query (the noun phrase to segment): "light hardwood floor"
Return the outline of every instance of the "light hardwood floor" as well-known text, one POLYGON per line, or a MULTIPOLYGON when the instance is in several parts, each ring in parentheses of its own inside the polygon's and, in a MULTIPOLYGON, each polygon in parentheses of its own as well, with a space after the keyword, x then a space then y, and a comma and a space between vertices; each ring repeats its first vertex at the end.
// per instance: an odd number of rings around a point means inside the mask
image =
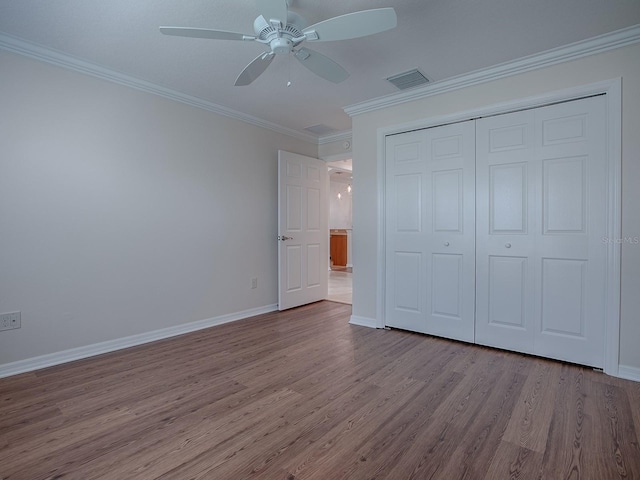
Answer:
POLYGON ((328 285, 328 293, 327 300, 341 303, 352 304, 352 271, 346 271, 332 270, 329 272, 328 285))
POLYGON ((405 332, 378 330, 349 325, 350 306, 326 301, 285 312, 268 314, 163 341, 0 380, 0 479, 47 479, 273 479, 277 480, 402 479, 640 479, 640 384, 613 378, 578 366, 405 332))

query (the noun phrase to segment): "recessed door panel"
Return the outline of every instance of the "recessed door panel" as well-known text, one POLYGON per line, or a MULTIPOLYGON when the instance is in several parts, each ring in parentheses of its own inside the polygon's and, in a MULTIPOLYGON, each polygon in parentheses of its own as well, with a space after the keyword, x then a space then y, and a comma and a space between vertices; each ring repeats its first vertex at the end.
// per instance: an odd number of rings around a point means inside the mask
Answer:
POLYGON ((403 142, 401 141, 393 146, 393 152, 392 161, 398 164, 401 164, 409 162, 419 162, 421 158, 423 146, 419 141, 413 141, 403 142))
POLYGON ((419 312, 420 310, 422 284, 420 272, 422 264, 422 257, 421 253, 415 252, 395 252, 395 264, 394 287, 395 295, 394 308, 397 309, 415 312, 419 312))
POLYGON ((513 163, 511 164, 489 165, 490 196, 489 200, 490 216, 490 230, 492 234, 527 234, 527 217, 528 213, 527 190, 527 165, 523 163, 513 163))
POLYGON ((311 182, 315 182, 320 183, 320 177, 321 173, 320 171, 320 167, 313 165, 308 165, 306 169, 307 175, 307 179, 311 182))
POLYGON ((286 229, 293 232, 293 231, 298 232, 302 230, 302 190, 300 186, 294 185, 286 185, 286 229))
POLYGON ((321 225, 321 213, 322 211, 320 203, 321 195, 320 189, 316 188, 307 188, 307 213, 306 217, 307 221, 307 231, 316 233, 320 231, 321 225))
POLYGON ((462 255, 438 254, 432 255, 431 282, 431 314, 443 317, 449 317, 453 319, 460 319, 462 312, 462 299, 463 293, 462 272, 463 260, 462 255))
POLYGON ((554 259, 546 258, 542 260, 542 308, 541 333, 551 335, 566 335, 584 338, 585 326, 585 314, 586 300, 585 295, 587 262, 583 260, 554 259))
POLYGON ((320 255, 321 255, 321 244, 307 244, 307 256, 306 254, 307 262, 307 287, 319 287, 321 282, 321 278, 320 265, 322 264, 320 255))
POLYGON ((455 170, 439 171, 433 172, 432 181, 433 232, 442 232, 463 233, 463 172, 461 168, 455 170))
POLYGON ((431 141, 432 160, 435 161, 447 160, 456 157, 461 157, 463 153, 464 137, 460 135, 441 137, 436 133, 431 141))
POLYGON ((543 161, 543 196, 544 200, 543 209, 544 234, 586 234, 587 218, 587 157, 580 156, 571 158, 548 159, 543 161))
POLYGON ((587 116, 585 113, 580 115, 548 119, 542 121, 543 139, 543 145, 547 146, 562 143, 581 141, 587 140, 587 130, 586 126, 587 116))
POLYGON ((526 330, 526 303, 527 289, 531 287, 527 285, 527 258, 523 257, 489 256, 488 294, 488 322, 493 326, 522 330, 526 330))
POLYGON ((302 265, 301 260, 302 258, 300 245, 288 245, 285 247, 286 257, 287 283, 286 288, 287 292, 299 291, 302 287, 302 265))
POLYGON ((395 210, 396 228, 396 232, 412 232, 417 233, 421 231, 422 206, 422 183, 420 174, 395 175, 395 184, 396 206, 395 210))
POLYGON ((491 127, 487 133, 488 137, 488 153, 493 153, 511 150, 523 149, 527 148, 527 140, 530 136, 529 124, 523 124, 507 125, 500 127, 492 128, 491 127))

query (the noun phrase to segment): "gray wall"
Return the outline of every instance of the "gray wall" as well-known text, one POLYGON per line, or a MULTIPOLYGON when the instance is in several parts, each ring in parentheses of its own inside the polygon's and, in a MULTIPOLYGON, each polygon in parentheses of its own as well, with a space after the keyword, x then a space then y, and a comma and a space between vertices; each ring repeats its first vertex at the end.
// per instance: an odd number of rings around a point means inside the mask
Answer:
POLYGON ((282 149, 317 157, 318 146, 146 93, 0 51, 0 312, 22 311, 22 329, 0 332, 0 365, 52 353, 260 307, 277 304, 277 149, 282 149), (258 277, 258 289, 249 289, 252 276, 258 277))

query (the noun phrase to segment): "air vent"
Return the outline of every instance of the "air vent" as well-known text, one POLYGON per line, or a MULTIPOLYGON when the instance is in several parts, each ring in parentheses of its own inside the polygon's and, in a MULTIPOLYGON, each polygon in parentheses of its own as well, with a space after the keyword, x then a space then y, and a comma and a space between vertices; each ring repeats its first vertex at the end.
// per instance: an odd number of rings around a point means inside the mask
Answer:
POLYGON ((391 83, 397 88, 401 90, 405 90, 426 84, 430 81, 424 74, 417 69, 415 69, 387 78, 387 80, 391 83))
POLYGON ((305 130, 316 135, 320 136, 325 135, 336 132, 337 130, 326 125, 322 124, 317 124, 319 125, 316 125, 305 128, 305 130))

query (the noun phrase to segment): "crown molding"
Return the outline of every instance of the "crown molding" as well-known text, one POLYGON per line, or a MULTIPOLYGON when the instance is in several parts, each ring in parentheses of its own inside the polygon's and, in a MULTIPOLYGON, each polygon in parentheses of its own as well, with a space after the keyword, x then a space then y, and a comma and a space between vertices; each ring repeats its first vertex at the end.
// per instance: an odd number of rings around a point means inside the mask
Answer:
POLYGON ((318 138, 318 144, 321 145, 335 142, 346 141, 352 141, 352 130, 340 132, 333 134, 329 135, 318 138))
POLYGON ((542 68, 619 48, 633 44, 640 43, 640 24, 550 50, 494 66, 433 83, 417 89, 390 95, 351 105, 344 108, 345 112, 352 117, 358 115, 445 93, 542 68))
POLYGON ((107 81, 159 96, 249 124, 315 144, 319 142, 318 137, 279 125, 196 97, 131 76, 104 67, 43 46, 32 43, 10 35, 0 33, 0 49, 13 53, 107 81))

